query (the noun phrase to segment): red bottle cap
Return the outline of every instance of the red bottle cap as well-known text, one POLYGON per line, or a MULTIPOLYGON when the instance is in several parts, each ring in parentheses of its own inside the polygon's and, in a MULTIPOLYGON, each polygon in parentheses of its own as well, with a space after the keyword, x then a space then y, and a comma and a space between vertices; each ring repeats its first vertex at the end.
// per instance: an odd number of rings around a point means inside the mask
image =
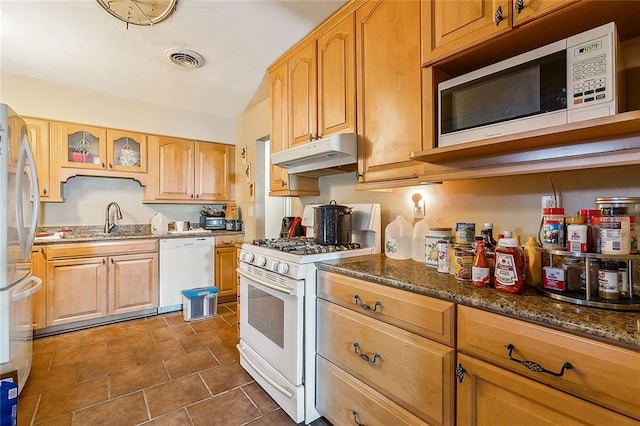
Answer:
POLYGON ((579 214, 583 217, 592 217, 601 216, 601 214, 600 210, 590 209, 582 209, 579 214))
POLYGON ((546 214, 553 215, 564 215, 565 211, 564 208, 560 208, 554 207, 552 208, 544 208, 543 210, 543 214, 548 215, 546 214))

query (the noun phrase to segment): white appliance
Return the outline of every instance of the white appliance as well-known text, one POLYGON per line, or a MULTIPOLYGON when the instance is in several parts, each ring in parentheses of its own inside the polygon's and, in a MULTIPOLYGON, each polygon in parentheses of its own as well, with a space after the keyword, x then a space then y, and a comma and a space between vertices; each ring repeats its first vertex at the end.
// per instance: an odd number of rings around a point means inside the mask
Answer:
POLYGON ((42 283, 38 277, 31 276, 31 252, 37 225, 39 210, 39 192, 34 157, 30 147, 26 123, 6 105, 0 104, 0 287, 0 373, 7 374, 17 370, 19 393, 23 388, 31 369, 32 355, 33 322, 31 296, 40 289, 42 283))
POLYGON ((160 239, 159 244, 159 300, 158 313, 182 310, 182 290, 204 287, 214 286, 214 237, 192 237, 190 238, 174 238, 160 239))
POLYGON ((277 166, 286 169, 289 174, 297 174, 316 171, 349 164, 353 164, 357 162, 357 135, 353 133, 344 133, 334 135, 321 139, 313 140, 308 143, 300 144, 294 147, 271 154, 271 162, 277 166))
POLYGON ((240 341, 237 347, 240 354, 240 364, 267 392, 295 422, 308 424, 320 417, 315 407, 316 376, 315 371, 316 341, 316 262, 342 258, 380 253, 381 245, 380 204, 346 204, 352 208, 352 244, 348 246, 320 246, 313 242, 314 205, 305 206, 302 224, 307 227, 307 236, 276 240, 260 240, 243 244, 239 258, 238 271, 240 283, 240 341))
POLYGON ((615 23, 612 22, 590 30, 443 82, 438 85, 438 147, 449 146, 489 138, 614 115, 623 103, 622 85, 617 74, 623 68, 615 23))

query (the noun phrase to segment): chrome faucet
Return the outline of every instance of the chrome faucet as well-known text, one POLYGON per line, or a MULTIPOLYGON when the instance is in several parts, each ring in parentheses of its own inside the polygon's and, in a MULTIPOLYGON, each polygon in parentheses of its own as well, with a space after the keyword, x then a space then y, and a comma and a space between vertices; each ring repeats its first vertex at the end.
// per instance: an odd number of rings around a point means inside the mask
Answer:
POLYGON ((114 201, 109 203, 106 209, 105 214, 105 218, 104 233, 110 233, 112 229, 116 226, 115 221, 112 223, 110 219, 110 208, 115 205, 117 219, 121 219, 123 218, 120 207, 117 202, 114 201))

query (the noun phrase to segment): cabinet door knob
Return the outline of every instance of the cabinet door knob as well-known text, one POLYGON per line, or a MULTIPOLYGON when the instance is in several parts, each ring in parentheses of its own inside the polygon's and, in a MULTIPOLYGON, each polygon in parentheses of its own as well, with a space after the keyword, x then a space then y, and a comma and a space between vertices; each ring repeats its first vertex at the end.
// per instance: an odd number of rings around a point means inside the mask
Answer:
POLYGON ((44 187, 42 192, 44 196, 45 195, 46 197, 47 193, 47 189, 45 188, 44 187))
POLYGON ((109 163, 108 166, 109 169, 113 169, 113 167, 112 163, 109 163))
POLYGON ((495 25, 498 26, 500 23, 504 18, 503 12, 501 6, 498 6, 498 7, 495 13, 494 18, 495 25))
POLYGON ((516 0, 514 6, 517 13, 520 14, 524 8, 524 0, 516 0))

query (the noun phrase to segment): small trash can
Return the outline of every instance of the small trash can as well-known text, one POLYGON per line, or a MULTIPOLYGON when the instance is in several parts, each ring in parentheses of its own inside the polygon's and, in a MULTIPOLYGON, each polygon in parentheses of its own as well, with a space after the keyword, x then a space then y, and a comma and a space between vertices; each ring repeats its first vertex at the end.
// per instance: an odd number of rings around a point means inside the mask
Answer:
POLYGON ((217 312, 218 288, 216 287, 203 287, 185 290, 182 290, 183 300, 183 316, 185 321, 191 321, 215 316, 217 312))

